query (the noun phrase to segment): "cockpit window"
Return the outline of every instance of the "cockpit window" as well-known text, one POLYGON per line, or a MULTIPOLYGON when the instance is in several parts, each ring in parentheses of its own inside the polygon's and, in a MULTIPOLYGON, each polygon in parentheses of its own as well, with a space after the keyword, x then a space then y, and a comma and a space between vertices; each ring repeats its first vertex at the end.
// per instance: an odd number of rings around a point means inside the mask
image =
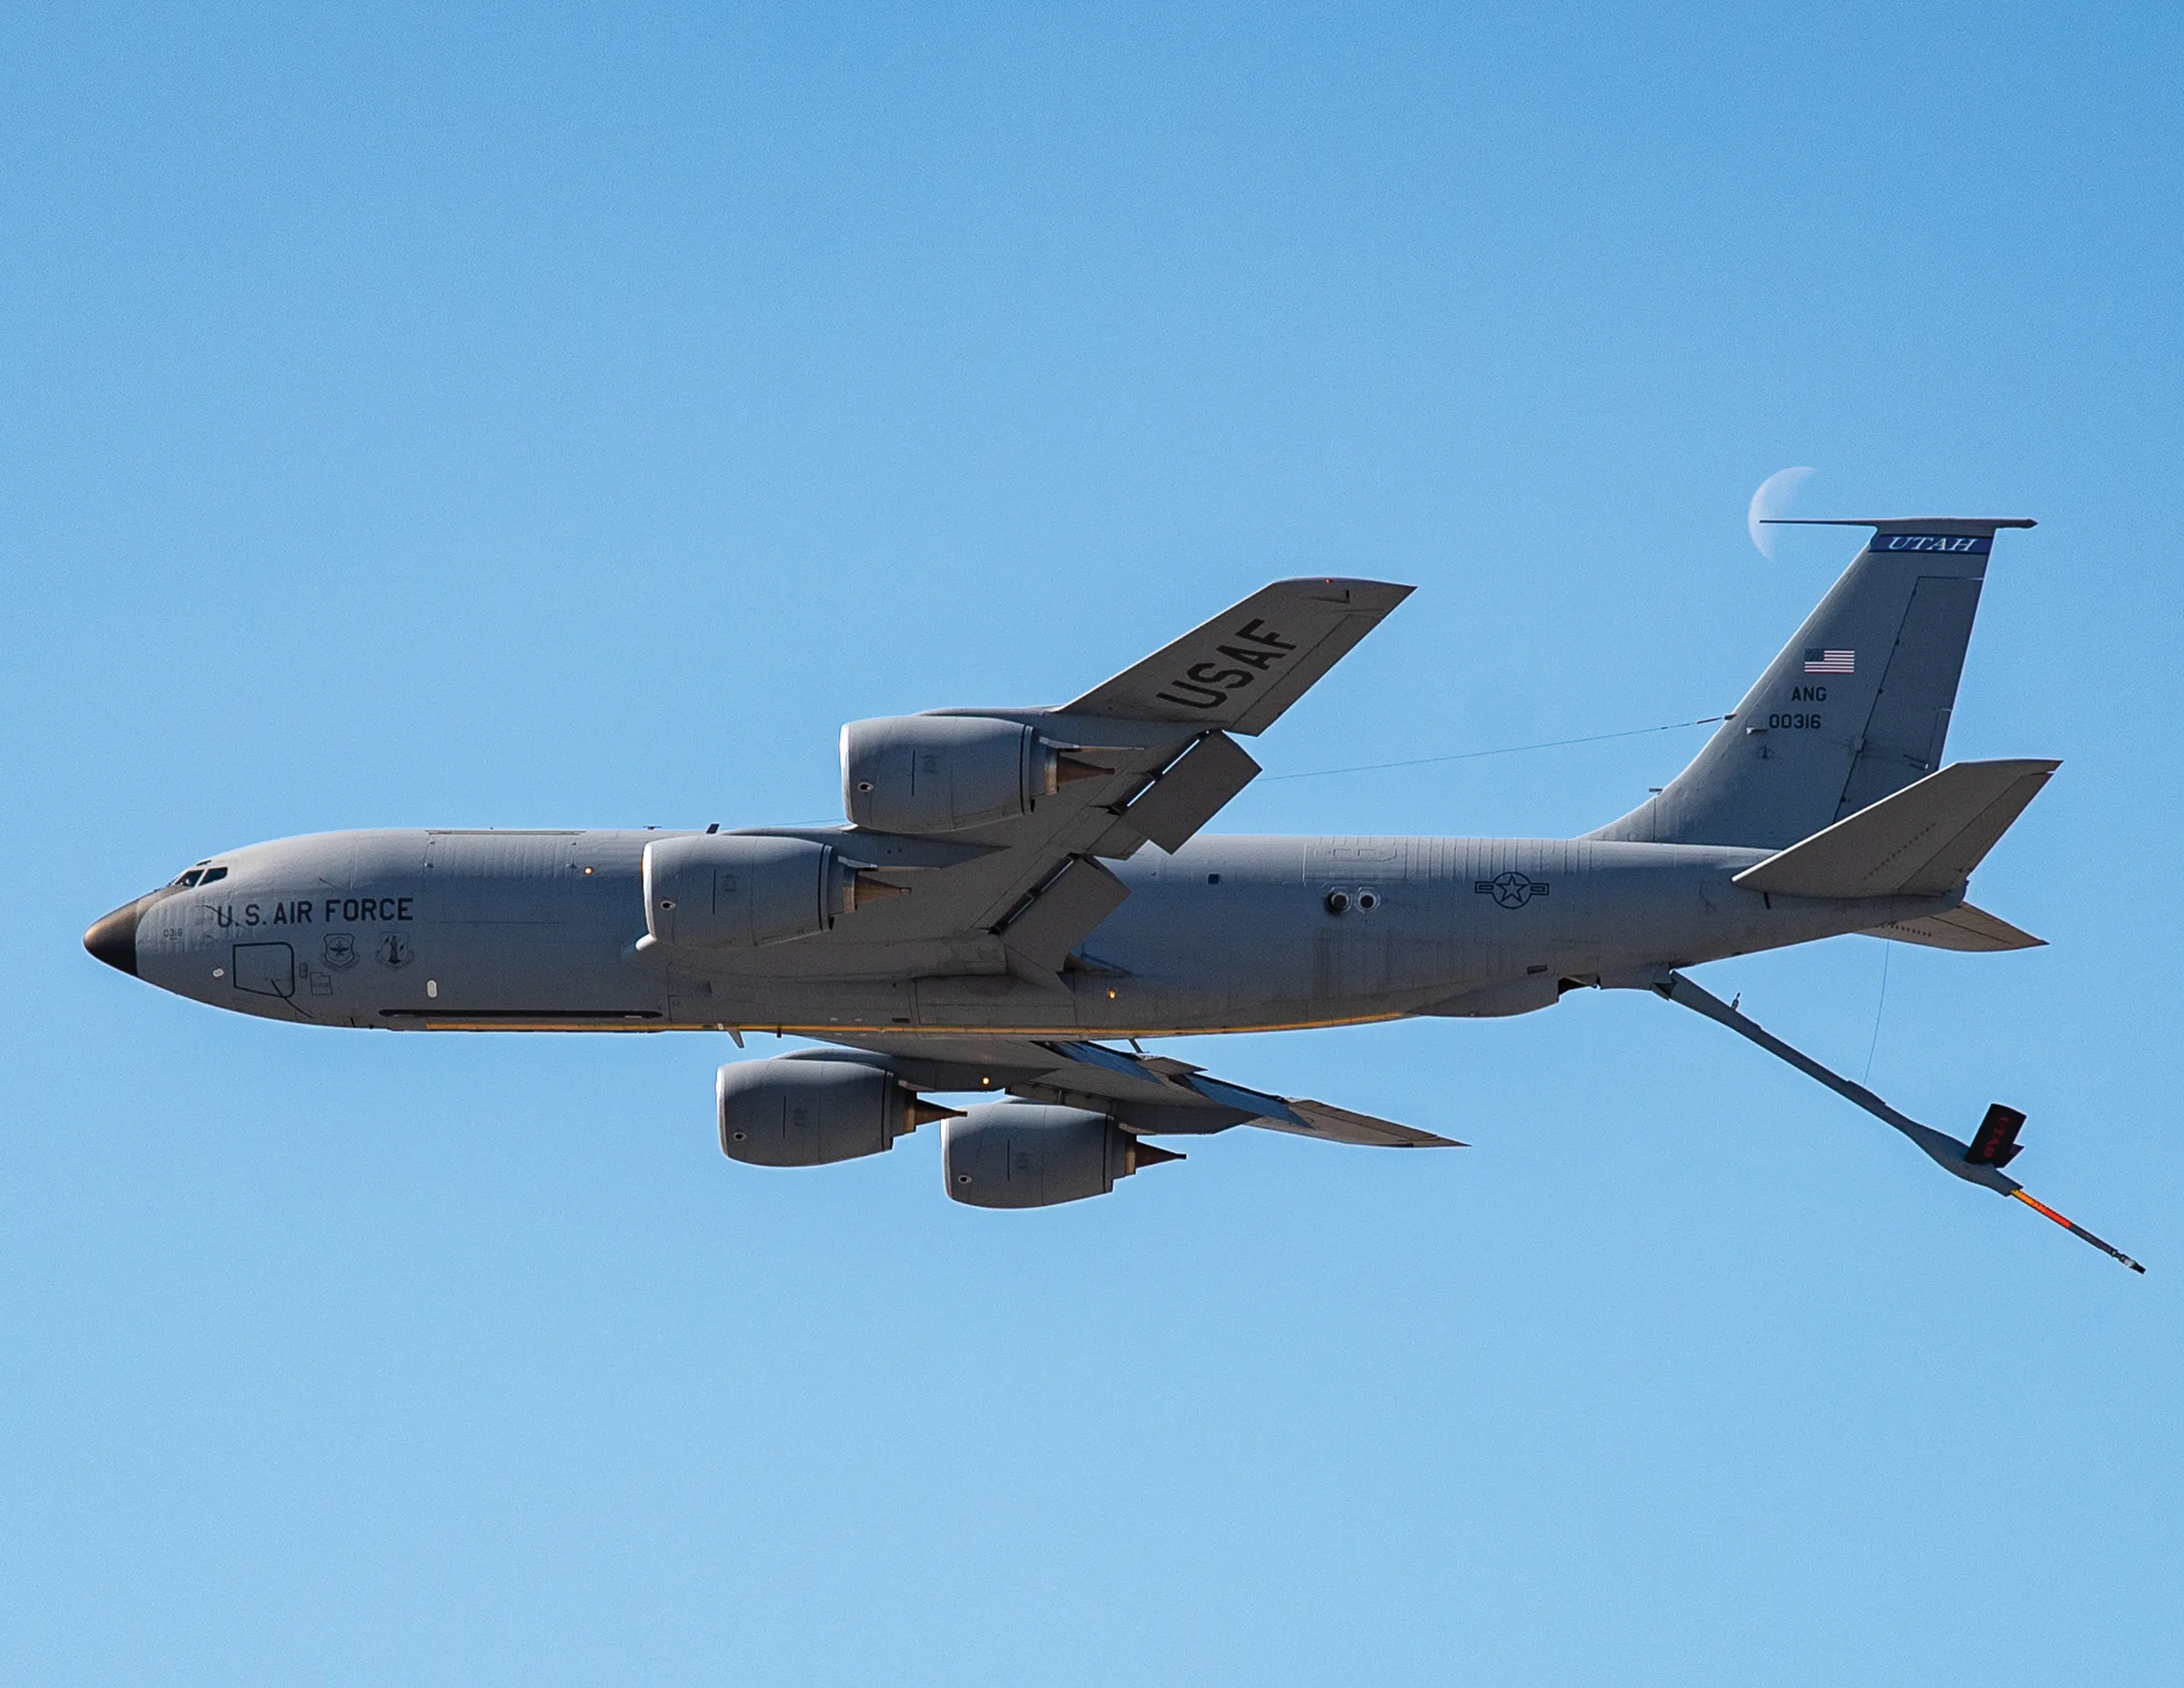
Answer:
POLYGON ((209 867, 200 864, 177 876, 169 884, 173 887, 187 888, 211 884, 226 878, 229 869, 224 865, 209 867))
POLYGON ((204 870, 193 868, 177 876, 176 880, 170 882, 173 885, 182 887, 190 887, 199 884, 204 870))
POLYGON ((221 880, 228 876, 228 869, 224 865, 207 868, 204 872, 202 879, 199 883, 203 885, 209 885, 221 880))

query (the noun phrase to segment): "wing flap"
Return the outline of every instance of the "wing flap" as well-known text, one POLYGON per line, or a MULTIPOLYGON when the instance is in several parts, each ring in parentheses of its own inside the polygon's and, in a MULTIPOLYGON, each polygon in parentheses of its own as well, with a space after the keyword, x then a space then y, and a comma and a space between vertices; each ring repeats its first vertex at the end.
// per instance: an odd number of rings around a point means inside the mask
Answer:
POLYGON ((1000 928, 999 935, 1004 947, 1048 975, 1057 973, 1069 952, 1128 896, 1128 890, 1115 875, 1089 857, 1077 856, 1067 859, 1059 874, 1044 885, 1026 905, 1000 928))
POLYGON ((1259 764, 1223 733, 1216 731, 1200 739, 1125 808, 1112 827, 1092 849, 1091 854, 1126 858, 1148 840, 1172 855, 1261 771, 1259 764))

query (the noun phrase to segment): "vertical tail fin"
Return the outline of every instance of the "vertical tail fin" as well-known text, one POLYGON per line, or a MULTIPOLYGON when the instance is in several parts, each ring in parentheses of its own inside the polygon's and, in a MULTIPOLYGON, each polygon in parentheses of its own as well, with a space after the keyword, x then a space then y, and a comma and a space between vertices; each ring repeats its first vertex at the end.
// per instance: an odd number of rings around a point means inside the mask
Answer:
POLYGON ((1668 786, 1639 808, 1588 835, 1598 839, 1787 847, 1915 782, 1938 768, 1994 534, 1999 529, 2033 526, 2028 520, 1926 519, 1829 524, 1873 527, 1869 542, 1699 754, 1668 786))

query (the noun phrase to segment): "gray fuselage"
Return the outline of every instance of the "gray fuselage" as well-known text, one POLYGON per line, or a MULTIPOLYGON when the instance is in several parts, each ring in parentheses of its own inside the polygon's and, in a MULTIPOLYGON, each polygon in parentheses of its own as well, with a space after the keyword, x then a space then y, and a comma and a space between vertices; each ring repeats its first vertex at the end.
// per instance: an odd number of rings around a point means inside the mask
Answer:
POLYGON ((1668 968, 1852 932, 1951 907, 1960 896, 1826 901, 1764 896, 1730 883, 1767 850, 1582 840, 1206 836, 1168 856, 1150 847, 1115 867, 1131 895, 1082 944, 1057 988, 1011 975, 998 943, 962 942, 921 953, 857 942, 861 910, 816 936, 737 951, 644 945, 641 860, 659 831, 370 831, 308 835, 250 846, 211 859, 214 883, 166 887, 108 919, 133 914, 136 970, 146 981, 212 1006, 308 1024, 412 1029, 775 1029, 813 1034, 914 1029, 1117 1036, 1258 1030, 1361 1022, 1413 1015, 1500 1016, 1546 1006, 1572 984, 1642 985, 1668 968))

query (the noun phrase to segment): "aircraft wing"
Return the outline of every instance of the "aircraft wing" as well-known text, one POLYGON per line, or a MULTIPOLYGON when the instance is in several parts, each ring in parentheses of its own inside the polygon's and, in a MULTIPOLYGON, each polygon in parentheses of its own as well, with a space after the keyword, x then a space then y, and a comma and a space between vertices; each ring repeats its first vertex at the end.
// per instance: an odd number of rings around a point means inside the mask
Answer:
POLYGON ((919 1090, 1001 1092, 1031 1100, 1107 1112, 1128 1130, 1148 1134, 1201 1135, 1244 1124, 1338 1142, 1390 1147, 1463 1147, 1445 1137, 1311 1099, 1275 1096, 1217 1079, 1192 1064, 1166 1057, 1138 1055, 1087 1040, 942 1035, 844 1035, 834 1041, 878 1056, 905 1083, 919 1090))
POLYGON ((1294 579, 1271 584, 1063 708, 1066 714, 1195 723, 1249 734, 1262 732, 1411 592, 1408 585, 1352 579, 1294 579))
MULTIPOLYGON (((834 973, 858 965, 856 951, 925 945, 929 975, 1003 972, 1066 994, 1061 970, 1071 952, 1128 894, 1102 861, 1126 859, 1148 841, 1172 854, 1260 771, 1228 732, 1255 733, 1268 725, 1408 595, 1410 586, 1362 580, 1324 578, 1275 582, 1073 702, 1057 709, 944 711, 1023 723, 1069 753, 1071 778, 1023 815, 942 836, 904 836, 864 829, 758 829, 818 838, 869 869, 879 885, 908 894, 877 901, 803 951, 815 968, 834 973)), ((875 955, 873 973, 899 971, 875 955)))

